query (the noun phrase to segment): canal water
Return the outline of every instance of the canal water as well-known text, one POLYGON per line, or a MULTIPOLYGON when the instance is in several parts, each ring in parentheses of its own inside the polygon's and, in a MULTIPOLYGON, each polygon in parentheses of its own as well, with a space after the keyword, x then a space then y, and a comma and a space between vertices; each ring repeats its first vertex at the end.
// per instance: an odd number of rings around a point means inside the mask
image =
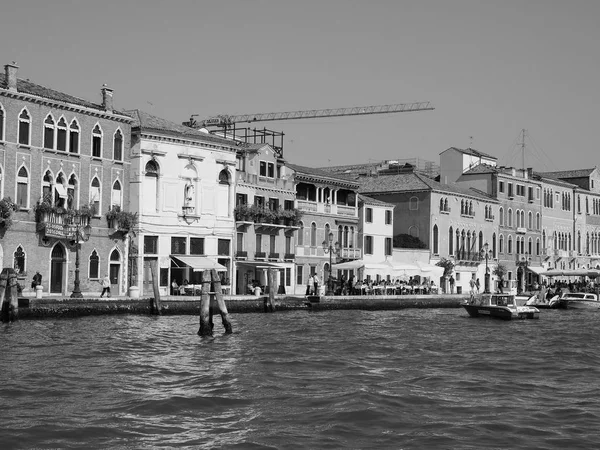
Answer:
POLYGON ((143 316, 112 316, 26 321, 0 326, 0 448, 82 448, 133 449, 168 448, 294 449, 303 448, 475 449, 494 448, 521 449, 600 449, 600 314, 572 311, 542 311, 540 320, 506 322, 469 318, 463 309, 408 309, 396 311, 283 312, 272 314, 239 314, 233 316, 234 335, 224 335, 217 317, 215 338, 199 338, 196 316, 147 317, 143 316))

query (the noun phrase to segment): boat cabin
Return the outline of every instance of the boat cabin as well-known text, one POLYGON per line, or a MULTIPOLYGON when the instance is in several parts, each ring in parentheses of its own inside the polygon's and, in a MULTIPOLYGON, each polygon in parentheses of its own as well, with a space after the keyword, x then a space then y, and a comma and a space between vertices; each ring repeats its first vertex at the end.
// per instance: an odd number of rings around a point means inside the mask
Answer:
POLYGON ((505 307, 514 305, 514 296, 510 294, 492 294, 490 300, 490 305, 495 306, 503 306, 505 307))

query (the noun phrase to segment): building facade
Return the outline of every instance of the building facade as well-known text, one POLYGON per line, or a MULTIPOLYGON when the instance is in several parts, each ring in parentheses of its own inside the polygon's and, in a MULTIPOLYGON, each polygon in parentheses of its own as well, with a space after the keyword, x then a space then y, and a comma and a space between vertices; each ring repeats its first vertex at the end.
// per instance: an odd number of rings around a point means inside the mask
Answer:
POLYGON ((269 144, 249 144, 241 143, 237 150, 236 191, 236 221, 235 264, 236 294, 252 294, 256 285, 264 289, 269 285, 268 269, 276 269, 277 274, 273 288, 278 294, 295 292, 295 250, 299 216, 295 204, 296 193, 293 171, 288 168, 285 162, 269 144))
POLYGON ((40 271, 44 292, 64 296, 73 291, 76 272, 76 256, 79 249, 79 278, 81 291, 92 293, 102 291, 99 282, 106 275, 110 276, 113 292, 124 293, 127 274, 127 247, 125 242, 109 228, 105 215, 113 207, 128 209, 130 128, 131 117, 113 109, 113 91, 105 86, 101 89, 102 103, 90 102, 17 77, 18 67, 13 63, 5 66, 5 73, 0 76, 0 195, 3 212, 10 197, 16 208, 10 219, 11 225, 5 219, 0 226, 0 266, 13 268, 17 271, 19 284, 27 291, 30 287, 32 275, 40 271))
POLYGON ((141 294, 151 294, 153 290, 152 265, 156 264, 159 289, 163 295, 171 292, 171 285, 174 280, 179 286, 185 284, 200 286, 202 270, 212 267, 217 262, 222 284, 231 287, 233 271, 233 242, 235 238, 235 221, 234 216, 236 168, 236 142, 186 127, 151 115, 139 110, 128 111, 134 120, 132 125, 131 174, 131 210, 138 213, 138 222, 131 240, 131 275, 129 286, 139 286, 141 294))
POLYGON ((332 264, 362 258, 358 229, 359 218, 358 213, 358 183, 338 175, 333 175, 324 171, 293 164, 287 164, 293 170, 296 184, 296 206, 302 212, 296 243, 295 294, 305 294, 308 277, 316 273, 323 287, 329 278, 332 264), (334 233, 330 242, 329 233, 334 233))

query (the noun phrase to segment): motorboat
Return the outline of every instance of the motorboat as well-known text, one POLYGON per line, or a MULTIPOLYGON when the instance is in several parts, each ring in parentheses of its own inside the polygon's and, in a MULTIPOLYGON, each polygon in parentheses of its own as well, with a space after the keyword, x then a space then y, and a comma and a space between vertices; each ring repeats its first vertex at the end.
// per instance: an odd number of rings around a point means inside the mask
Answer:
POLYGON ((567 302, 557 295, 548 300, 544 298, 540 299, 537 295, 531 295, 524 304, 527 306, 533 306, 539 309, 567 309, 567 302))
POLYGON ((598 295, 594 293, 581 292, 577 293, 566 293, 561 296, 560 300, 566 303, 567 309, 600 309, 600 303, 598 299, 598 295))
POLYGON ((466 300, 462 305, 471 317, 488 317, 497 318, 505 320, 526 319, 539 319, 539 311, 536 307, 527 305, 518 306, 514 294, 504 294, 500 293, 486 294, 485 293, 478 296, 473 296, 470 300, 466 300))

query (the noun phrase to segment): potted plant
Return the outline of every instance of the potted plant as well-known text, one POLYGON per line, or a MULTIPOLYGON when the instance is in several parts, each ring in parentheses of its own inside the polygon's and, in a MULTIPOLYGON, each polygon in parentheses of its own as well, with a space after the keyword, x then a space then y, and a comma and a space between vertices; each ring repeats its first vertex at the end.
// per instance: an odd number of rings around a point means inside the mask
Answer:
POLYGON ((447 292, 447 287, 446 283, 453 271, 455 266, 454 262, 452 260, 442 257, 436 264, 436 266, 442 267, 444 270, 442 277, 444 279, 442 288, 444 292, 447 292))
POLYGON ((240 204, 235 207, 234 211, 235 215, 235 219, 238 221, 248 221, 251 217, 252 213, 249 206, 246 204, 240 204))
POLYGON ((14 213, 18 210, 17 206, 10 197, 4 197, 0 202, 0 228, 7 230, 12 226, 13 222, 12 218, 14 213))
POLYGON ((504 286, 504 277, 507 273, 508 272, 507 267, 503 264, 499 263, 493 268, 492 273, 494 275, 498 278, 498 284, 499 288, 501 291, 504 286))

